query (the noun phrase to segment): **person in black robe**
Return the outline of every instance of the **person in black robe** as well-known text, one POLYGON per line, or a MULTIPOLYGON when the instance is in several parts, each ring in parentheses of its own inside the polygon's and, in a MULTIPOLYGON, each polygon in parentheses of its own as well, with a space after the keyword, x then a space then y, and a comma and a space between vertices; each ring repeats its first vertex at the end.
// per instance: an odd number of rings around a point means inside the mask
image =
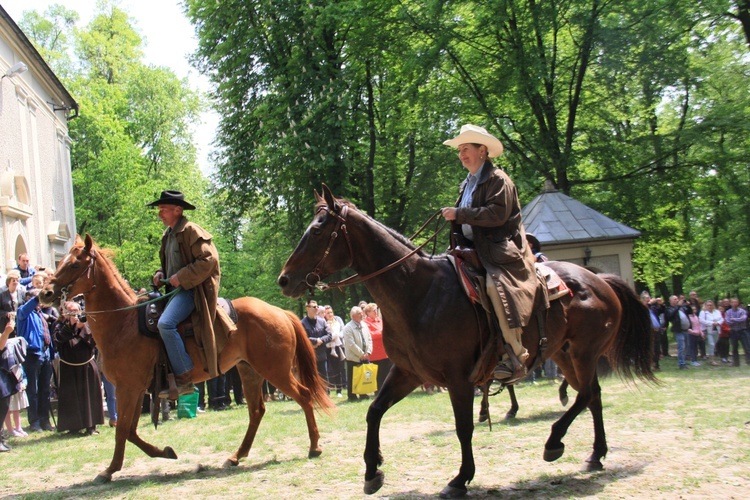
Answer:
POLYGON ((58 432, 67 431, 71 433, 77 433, 85 429, 88 435, 97 434, 96 426, 104 423, 104 417, 101 387, 101 379, 95 361, 95 342, 87 324, 82 321, 80 306, 74 302, 65 303, 66 314, 54 325, 53 337, 60 359, 58 379, 58 432))

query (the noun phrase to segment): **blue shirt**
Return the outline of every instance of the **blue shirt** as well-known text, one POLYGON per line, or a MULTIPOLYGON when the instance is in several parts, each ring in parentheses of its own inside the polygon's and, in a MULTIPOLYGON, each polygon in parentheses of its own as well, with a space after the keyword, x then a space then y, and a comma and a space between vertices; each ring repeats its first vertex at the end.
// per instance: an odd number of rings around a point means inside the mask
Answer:
POLYGON ((31 282, 33 277, 36 273, 36 269, 30 266, 27 266, 27 270, 21 270, 19 265, 13 268, 21 273, 21 277, 18 283, 23 286, 28 288, 28 286, 31 282))
MULTIPOLYGON (((473 195, 477 185, 480 174, 484 168, 484 164, 475 174, 468 173, 466 180, 466 183, 458 208, 471 207, 473 195)), ((465 237, 473 242, 473 231, 471 225, 467 224, 462 224, 462 231, 465 237)))
POLYGON ((25 338, 28 344, 27 351, 36 355, 42 360, 49 360, 51 352, 49 348, 51 344, 45 344, 44 337, 46 322, 37 310, 39 303, 38 297, 34 297, 18 308, 16 317, 17 323, 17 332, 19 336, 25 338))

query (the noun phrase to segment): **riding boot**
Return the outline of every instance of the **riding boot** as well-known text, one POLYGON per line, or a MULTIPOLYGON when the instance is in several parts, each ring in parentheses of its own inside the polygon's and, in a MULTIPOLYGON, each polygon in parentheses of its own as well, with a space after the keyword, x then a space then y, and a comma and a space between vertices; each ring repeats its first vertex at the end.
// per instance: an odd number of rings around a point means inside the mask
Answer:
POLYGON ((509 345, 505 344, 506 357, 505 355, 495 368, 493 374, 493 378, 499 381, 515 381, 520 379, 525 376, 526 372, 525 365, 521 363, 509 345))
POLYGON ((192 379, 189 372, 176 376, 171 373, 167 376, 168 384, 168 389, 162 390, 159 394, 159 398, 164 399, 176 400, 180 395, 191 394, 194 392, 195 388, 192 382, 192 379))

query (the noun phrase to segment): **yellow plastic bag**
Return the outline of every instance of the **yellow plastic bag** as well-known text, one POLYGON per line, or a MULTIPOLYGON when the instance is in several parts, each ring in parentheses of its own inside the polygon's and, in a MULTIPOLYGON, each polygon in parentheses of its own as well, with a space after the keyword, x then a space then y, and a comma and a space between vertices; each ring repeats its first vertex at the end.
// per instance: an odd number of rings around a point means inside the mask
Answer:
POLYGON ((378 365, 371 363, 365 363, 353 367, 352 378, 352 394, 368 394, 377 391, 377 379, 378 365))

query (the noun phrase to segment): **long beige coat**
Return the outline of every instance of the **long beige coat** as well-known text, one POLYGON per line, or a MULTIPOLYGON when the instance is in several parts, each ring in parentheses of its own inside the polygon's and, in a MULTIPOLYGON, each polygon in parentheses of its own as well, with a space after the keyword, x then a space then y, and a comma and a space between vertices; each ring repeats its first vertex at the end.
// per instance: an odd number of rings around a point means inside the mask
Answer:
MULTIPOLYGON (((456 243, 475 248, 482 263, 495 282, 507 316, 510 328, 522 327, 527 325, 533 312, 535 297, 538 285, 534 263, 535 259, 526 240, 524 228, 521 219, 521 209, 516 188, 507 174, 487 160, 481 169, 470 207, 457 208, 456 220, 453 222, 452 233, 458 237, 456 243), (461 224, 470 224, 473 230, 473 245, 462 237, 461 224)), ((465 180, 461 185, 457 207, 466 185, 465 180)))
MULTIPOLYGON (((222 308, 216 308, 221 275, 218 252, 212 241, 212 235, 196 224, 190 222, 183 216, 175 225, 174 229, 184 265, 176 274, 180 282, 180 286, 187 290, 194 289, 194 297, 195 309, 191 315, 196 342, 204 354, 206 370, 212 378, 219 375, 218 354, 224 346, 228 337, 237 329, 222 308)), ((167 231, 164 232, 159 253, 162 273, 166 268, 165 250, 167 231)))

